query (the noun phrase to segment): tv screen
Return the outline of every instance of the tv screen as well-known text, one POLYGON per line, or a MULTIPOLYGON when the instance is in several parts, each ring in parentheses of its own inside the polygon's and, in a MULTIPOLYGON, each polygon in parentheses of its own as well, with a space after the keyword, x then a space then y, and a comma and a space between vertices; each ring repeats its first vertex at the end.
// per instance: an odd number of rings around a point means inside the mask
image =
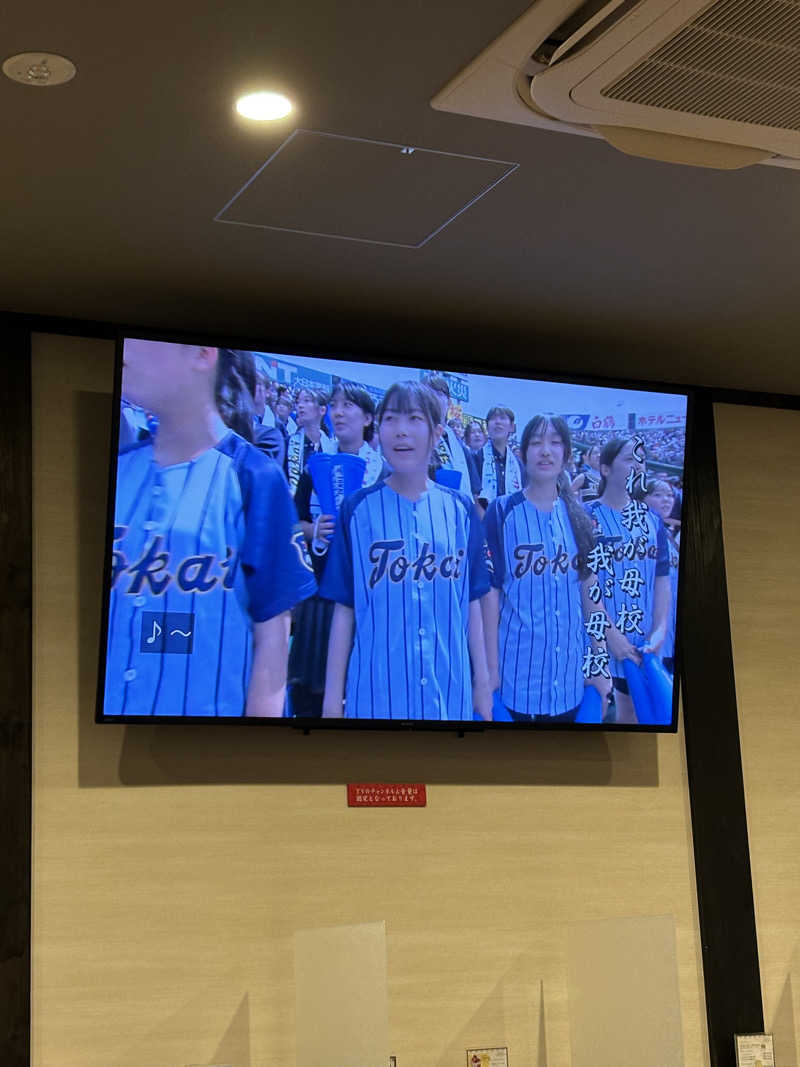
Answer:
POLYGON ((437 369, 290 352, 255 351, 128 336, 119 341, 98 709, 99 722, 236 721, 350 727, 675 729, 676 625, 688 395, 684 392, 466 370, 453 364, 437 369))

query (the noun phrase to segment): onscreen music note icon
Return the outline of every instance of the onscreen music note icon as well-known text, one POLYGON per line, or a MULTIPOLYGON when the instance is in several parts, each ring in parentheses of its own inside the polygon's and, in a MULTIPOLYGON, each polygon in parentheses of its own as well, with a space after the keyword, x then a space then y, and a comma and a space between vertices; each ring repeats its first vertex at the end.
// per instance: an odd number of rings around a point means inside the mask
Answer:
POLYGON ((146 611, 142 613, 139 652, 150 655, 177 654, 187 655, 192 654, 195 624, 194 612, 150 612, 146 611))

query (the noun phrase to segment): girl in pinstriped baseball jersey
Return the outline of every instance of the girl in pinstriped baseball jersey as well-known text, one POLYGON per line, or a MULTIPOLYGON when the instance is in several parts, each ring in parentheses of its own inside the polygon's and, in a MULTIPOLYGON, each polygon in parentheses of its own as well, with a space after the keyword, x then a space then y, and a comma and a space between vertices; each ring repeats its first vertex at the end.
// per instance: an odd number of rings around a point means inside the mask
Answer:
POLYGON ((607 635, 617 723, 636 723, 637 718, 623 669, 623 660, 628 659, 638 664, 644 652, 659 653, 665 639, 669 622, 671 600, 667 535, 663 523, 644 503, 646 455, 642 438, 613 438, 604 445, 600 457, 599 497, 586 508, 594 524, 597 544, 593 564, 612 625, 607 635))
POLYGON ((435 393, 423 383, 411 381, 391 385, 378 409, 379 437, 384 458, 391 469, 389 477, 348 497, 342 505, 320 594, 336 603, 330 637, 323 715, 391 719, 461 720, 472 718, 473 709, 486 720, 492 716, 479 599, 486 594, 489 585, 482 528, 471 496, 427 479, 432 452, 442 432, 440 403, 435 393))
POLYGON ((489 505, 485 521, 492 576, 484 611, 490 681, 515 721, 574 721, 587 683, 596 686, 605 698, 610 690, 609 671, 587 669, 587 653, 595 656, 597 664, 604 665, 606 618, 604 610, 593 603, 590 594, 597 581, 586 565, 593 543, 591 524, 571 491, 565 468, 571 455, 571 438, 565 421, 557 416, 536 415, 523 429, 520 452, 527 476, 526 489, 498 498, 489 505))
POLYGON ((280 467, 250 443, 253 427, 250 380, 254 370, 251 352, 137 340, 125 341, 122 384, 123 396, 159 416, 157 436, 121 452, 118 463, 105 681, 104 714, 143 716, 280 716, 284 708, 290 608, 314 591, 315 584, 295 510, 280 467))

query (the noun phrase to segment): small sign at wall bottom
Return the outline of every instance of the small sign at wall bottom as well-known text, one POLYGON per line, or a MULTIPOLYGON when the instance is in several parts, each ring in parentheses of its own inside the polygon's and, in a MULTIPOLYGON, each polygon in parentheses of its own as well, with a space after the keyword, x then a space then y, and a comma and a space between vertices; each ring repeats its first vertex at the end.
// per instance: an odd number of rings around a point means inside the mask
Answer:
POLYGON ((758 1034, 735 1034, 736 1061, 737 1067, 774 1067, 773 1038, 771 1034, 756 1033, 758 1034))
POLYGON ((508 1067, 508 1051, 507 1047, 501 1048, 488 1048, 467 1050, 467 1067, 508 1067))

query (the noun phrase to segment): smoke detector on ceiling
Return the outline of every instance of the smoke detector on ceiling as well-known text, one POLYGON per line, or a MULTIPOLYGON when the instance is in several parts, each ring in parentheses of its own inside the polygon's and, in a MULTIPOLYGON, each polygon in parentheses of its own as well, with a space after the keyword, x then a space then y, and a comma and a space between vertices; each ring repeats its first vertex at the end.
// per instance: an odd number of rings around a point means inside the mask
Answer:
POLYGON ((656 0, 536 0, 533 6, 441 90, 430 103, 439 110, 603 138, 627 153, 671 162, 730 169, 762 162, 800 169, 800 2, 793 0, 656 0))

